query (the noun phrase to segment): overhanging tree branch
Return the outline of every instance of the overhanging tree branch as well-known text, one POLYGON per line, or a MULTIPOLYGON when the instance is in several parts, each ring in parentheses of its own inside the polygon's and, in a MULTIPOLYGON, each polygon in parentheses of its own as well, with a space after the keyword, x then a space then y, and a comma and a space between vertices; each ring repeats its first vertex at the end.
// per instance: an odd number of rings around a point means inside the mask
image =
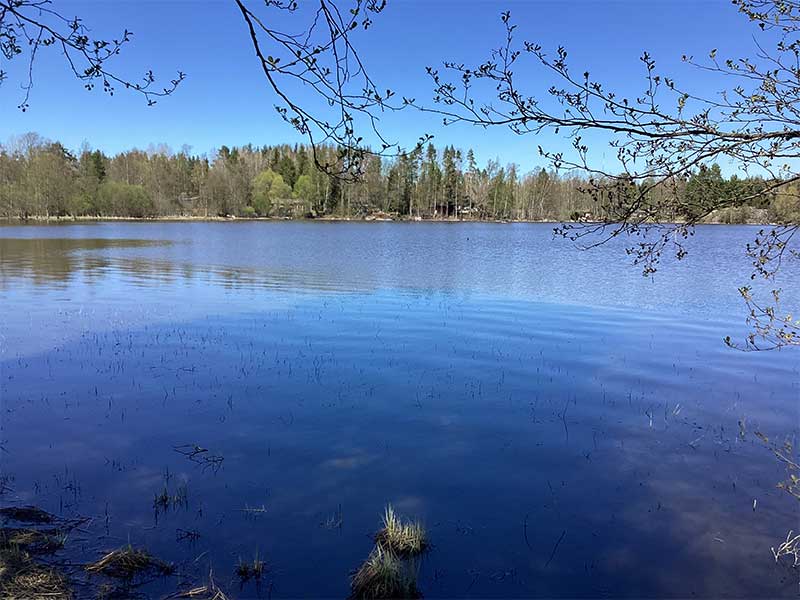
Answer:
MULTIPOLYGON (((140 82, 129 79, 112 68, 112 59, 118 55, 131 40, 133 33, 125 29, 119 38, 106 40, 92 37, 89 30, 78 17, 68 18, 53 9, 51 0, 0 0, 0 54, 7 63, 13 60, 27 60, 26 82, 22 83, 23 97, 18 107, 24 112, 28 109, 34 82, 34 64, 41 49, 56 48, 60 51, 70 71, 89 91, 99 84, 105 92, 112 96, 119 86, 143 95, 149 105, 155 104, 158 98, 170 95, 185 78, 185 73, 179 72, 166 86, 159 88, 153 71, 147 70, 140 82)), ((0 66, 0 85, 8 79, 8 72, 0 66)))

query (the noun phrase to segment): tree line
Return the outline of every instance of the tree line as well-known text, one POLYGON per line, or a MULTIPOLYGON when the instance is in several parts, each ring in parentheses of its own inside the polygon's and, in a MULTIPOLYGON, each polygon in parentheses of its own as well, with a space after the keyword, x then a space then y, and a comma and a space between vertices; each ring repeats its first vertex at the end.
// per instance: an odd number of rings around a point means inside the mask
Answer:
MULTIPOLYGON (((77 153, 31 132, 0 146, 0 215, 9 218, 56 217, 117 217, 150 218, 164 216, 309 218, 324 217, 356 218, 385 217, 431 219, 563 221, 609 217, 615 203, 613 196, 601 201, 585 191, 589 180, 574 173, 560 173, 540 168, 523 174, 515 163, 504 165, 493 159, 479 166, 471 149, 464 152, 449 145, 439 150, 431 144, 391 159, 372 154, 364 162, 362 175, 356 180, 344 180, 317 168, 310 146, 296 145, 221 147, 211 157, 193 155, 187 146, 176 152, 165 146, 121 152, 112 156, 84 145, 77 153)), ((671 220, 679 217, 669 212, 669 195, 679 194, 700 212, 730 197, 729 207, 713 216, 717 221, 732 222, 797 220, 799 208, 791 196, 756 194, 770 184, 760 177, 725 177, 717 165, 699 168, 692 176, 656 185, 649 190, 649 209, 654 219, 671 220)), ((339 149, 331 146, 316 146, 317 158, 330 163, 337 161, 339 149)), ((646 183, 628 183, 609 193, 618 195, 617 203, 646 183)))

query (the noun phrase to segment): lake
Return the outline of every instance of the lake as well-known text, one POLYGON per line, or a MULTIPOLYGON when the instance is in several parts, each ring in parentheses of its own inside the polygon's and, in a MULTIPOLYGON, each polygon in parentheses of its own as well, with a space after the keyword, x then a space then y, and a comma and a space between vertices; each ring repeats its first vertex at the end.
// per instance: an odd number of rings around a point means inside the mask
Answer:
MULTIPOLYGON (((800 433, 800 350, 747 353, 727 348, 722 338, 744 336, 746 311, 736 287, 749 283, 750 264, 743 250, 758 228, 701 226, 689 241, 689 256, 679 263, 667 258, 655 277, 644 278, 617 242, 585 253, 553 237, 550 225, 467 223, 162 222, 0 226, 0 373, 3 506, 33 504, 60 516, 93 518, 70 536, 62 556, 76 565, 129 542, 179 566, 177 574, 136 589, 146 597, 164 595, 188 584, 201 585, 212 568, 215 581, 233 597, 347 597, 351 574, 370 553, 385 505, 424 523, 433 547, 417 563, 419 590, 427 597, 796 597, 798 570, 776 562, 770 550, 800 526, 800 502, 776 485, 788 478, 787 470, 756 432, 781 445, 800 433), (259 556, 269 568, 260 581, 239 582, 235 565, 259 556), (155 500, 162 491, 182 501, 161 505, 155 500), (208 450, 191 457, 193 446, 208 450)), ((788 306, 800 307, 800 273, 784 270, 779 279, 788 306)))

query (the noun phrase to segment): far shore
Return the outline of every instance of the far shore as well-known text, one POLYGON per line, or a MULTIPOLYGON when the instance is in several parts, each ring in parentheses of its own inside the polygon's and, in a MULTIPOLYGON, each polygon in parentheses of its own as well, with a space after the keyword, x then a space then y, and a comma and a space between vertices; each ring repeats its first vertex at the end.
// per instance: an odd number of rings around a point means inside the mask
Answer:
MULTIPOLYGON (((164 215, 151 217, 45 216, 31 216, 27 218, 0 216, 0 224, 28 224, 32 225, 107 222, 236 222, 240 223, 253 222, 349 222, 380 223, 391 222, 414 223, 484 223, 507 224, 523 223, 536 224, 558 224, 567 223, 580 224, 576 221, 536 220, 524 219, 492 219, 444 217, 440 218, 365 216, 353 217, 328 215, 320 217, 246 217, 224 216, 164 215)), ((698 224, 705 225, 751 225, 774 226, 778 223, 758 221, 750 221, 743 223, 727 223, 711 220, 698 224)), ((681 224, 682 222, 659 221, 651 224, 681 224)), ((599 221, 584 221, 580 223, 589 225, 603 223, 599 221)))

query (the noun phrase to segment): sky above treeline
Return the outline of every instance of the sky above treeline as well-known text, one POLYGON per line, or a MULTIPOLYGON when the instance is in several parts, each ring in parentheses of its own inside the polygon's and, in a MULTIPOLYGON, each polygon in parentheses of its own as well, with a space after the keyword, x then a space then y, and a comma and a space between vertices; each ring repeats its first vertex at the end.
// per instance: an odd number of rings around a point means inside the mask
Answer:
MULTIPOLYGON (((151 67, 164 84, 181 69, 188 77, 174 95, 149 108, 140 96, 120 90, 111 98, 98 89, 88 93, 70 74, 56 49, 42 49, 37 60, 29 110, 19 111, 26 65, 21 60, 1 65, 11 76, 0 88, 0 140, 31 130, 76 149, 85 141, 107 153, 165 143, 176 151, 186 144, 196 154, 211 153, 221 145, 300 143, 304 139, 278 117, 274 109, 276 98, 263 79, 243 21, 233 0, 137 0, 89 1, 53 0, 53 7, 65 15, 81 17, 96 37, 116 38, 126 28, 134 32, 133 41, 115 61, 117 70, 135 79, 151 67)), ((562 44, 568 50, 573 72, 589 71, 608 87, 633 96, 645 89, 644 70, 639 58, 646 49, 657 61, 657 71, 673 78, 683 86, 711 98, 726 84, 681 62, 682 54, 703 58, 715 47, 720 58, 753 55, 755 29, 727 0, 681 1, 651 0, 546 2, 514 0, 389 0, 385 11, 375 17, 372 29, 355 37, 370 72, 379 85, 429 104, 433 89, 424 67, 439 67, 444 60, 477 64, 504 40, 500 12, 510 9, 519 40, 535 41, 553 52, 562 44)), ((381 128, 389 139, 411 148, 422 133, 432 133, 435 145, 473 148, 480 163, 496 157, 502 163, 514 162, 527 170, 542 165, 536 146, 557 150, 568 147, 570 141, 554 134, 517 136, 505 129, 485 130, 462 124, 444 127, 438 118, 411 111, 385 115, 381 128)), ((516 70, 526 92, 544 95, 553 81, 527 57, 516 70)), ((594 159, 605 165, 613 164, 613 153, 599 137, 595 142, 594 159)), ((266 17, 271 16, 261 0, 251 0, 251 7, 266 17)), ((311 92, 299 91, 300 102, 311 92)))

